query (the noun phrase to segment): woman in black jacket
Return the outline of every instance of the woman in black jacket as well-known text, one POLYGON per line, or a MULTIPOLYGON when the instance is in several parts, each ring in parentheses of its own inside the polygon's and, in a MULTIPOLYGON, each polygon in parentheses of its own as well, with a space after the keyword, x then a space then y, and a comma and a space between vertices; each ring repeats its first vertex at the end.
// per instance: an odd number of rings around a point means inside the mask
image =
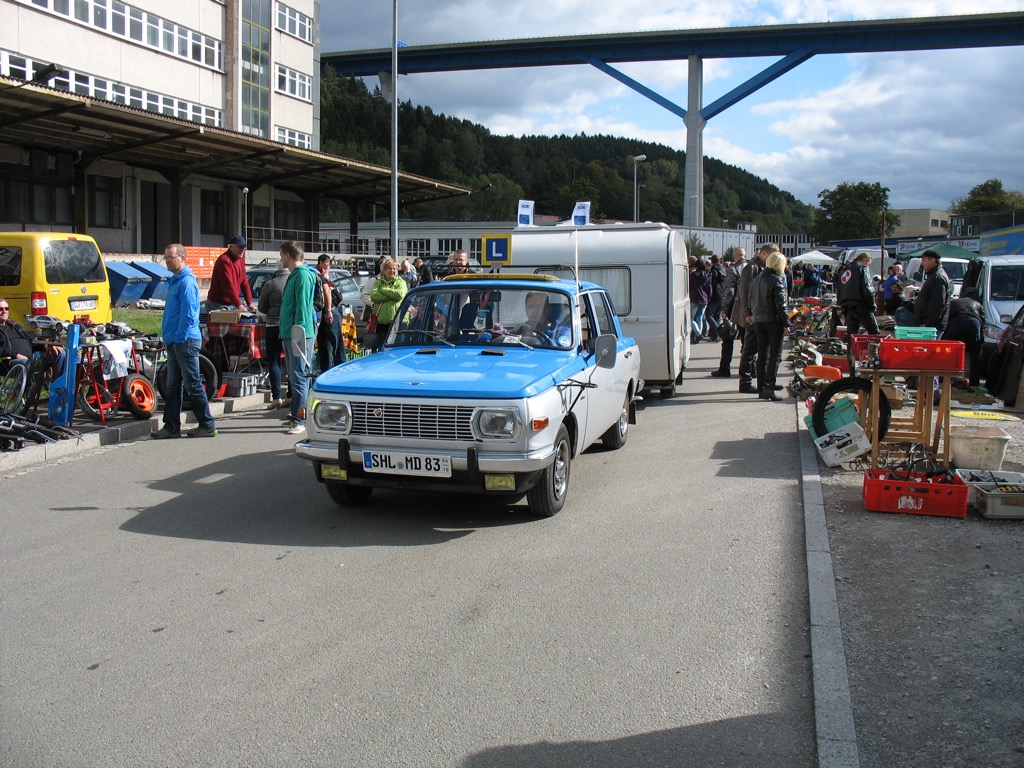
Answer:
POLYGON ((765 267, 751 283, 749 294, 750 307, 754 319, 758 350, 756 369, 757 388, 760 399, 776 401, 783 399, 776 393, 783 388, 776 384, 778 369, 781 362, 781 350, 785 329, 788 325, 788 308, 785 276, 786 259, 780 252, 773 252, 766 260, 765 267))

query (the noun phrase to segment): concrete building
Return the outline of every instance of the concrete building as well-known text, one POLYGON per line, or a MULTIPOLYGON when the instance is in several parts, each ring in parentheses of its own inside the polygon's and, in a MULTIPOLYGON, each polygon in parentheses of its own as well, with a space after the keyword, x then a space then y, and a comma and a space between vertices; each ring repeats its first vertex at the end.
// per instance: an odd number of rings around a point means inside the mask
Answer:
POLYGON ((949 212, 933 209, 893 209, 893 213, 899 215, 901 222, 895 229, 891 237, 895 238, 918 237, 928 238, 937 237, 944 237, 950 233, 949 212))
MULTIPOLYGON (((319 154, 319 0, 148 0, 134 4, 115 0, 0 0, 0 175, 0 228, 73 231, 92 234, 106 252, 161 253, 164 245, 175 240, 194 246, 221 246, 229 235, 245 230, 251 240, 311 239, 318 228, 321 197, 343 200, 354 211, 369 201, 386 202, 390 197, 390 169, 319 154)), ((468 192, 461 188, 403 174, 399 186, 403 204, 468 192)))

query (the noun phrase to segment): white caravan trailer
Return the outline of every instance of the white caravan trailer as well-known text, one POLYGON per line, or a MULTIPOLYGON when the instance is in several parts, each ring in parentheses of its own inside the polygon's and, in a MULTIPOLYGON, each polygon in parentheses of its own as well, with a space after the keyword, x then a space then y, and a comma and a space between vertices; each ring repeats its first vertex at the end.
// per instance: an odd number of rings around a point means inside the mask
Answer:
POLYGON ((640 374, 648 388, 657 388, 663 397, 673 397, 690 355, 690 319, 687 254, 683 235, 662 222, 606 225, 521 227, 513 230, 508 271, 528 271, 566 275, 578 262, 580 279, 603 285, 610 291, 623 332, 637 340, 641 354, 640 374))

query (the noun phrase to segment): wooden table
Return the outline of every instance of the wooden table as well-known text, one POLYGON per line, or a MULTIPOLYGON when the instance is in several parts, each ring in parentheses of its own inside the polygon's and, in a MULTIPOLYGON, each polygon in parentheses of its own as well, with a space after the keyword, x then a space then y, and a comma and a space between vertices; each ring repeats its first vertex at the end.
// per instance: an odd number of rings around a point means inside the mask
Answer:
POLYGON ((943 437, 948 436, 950 424, 950 407, 952 380, 963 376, 963 370, 947 371, 901 369, 867 369, 861 368, 857 375, 871 380, 871 393, 864 425, 865 431, 871 442, 870 467, 877 468, 880 443, 920 443, 930 449, 937 458, 949 467, 949 441, 943 437), (886 436, 879 437, 879 423, 880 410, 877 406, 882 395, 881 387, 891 376, 917 377, 916 400, 913 417, 892 416, 886 436), (935 408, 934 378, 939 380, 939 405, 935 408))

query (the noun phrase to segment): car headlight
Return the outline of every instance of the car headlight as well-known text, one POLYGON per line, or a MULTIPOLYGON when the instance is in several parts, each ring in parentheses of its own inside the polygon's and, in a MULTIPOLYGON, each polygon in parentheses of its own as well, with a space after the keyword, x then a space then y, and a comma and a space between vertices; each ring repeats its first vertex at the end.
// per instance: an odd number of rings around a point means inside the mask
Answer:
POLYGON ((983 340, 997 341, 1000 339, 1003 329, 987 323, 983 325, 983 340))
POLYGON ((473 427, 476 437, 480 439, 490 439, 513 440, 518 438, 521 427, 521 419, 517 408, 481 408, 475 412, 473 420, 473 427))
POLYGON ((347 402, 319 401, 314 403, 313 410, 313 416, 316 426, 320 429, 346 433, 350 430, 352 421, 351 410, 347 402))

